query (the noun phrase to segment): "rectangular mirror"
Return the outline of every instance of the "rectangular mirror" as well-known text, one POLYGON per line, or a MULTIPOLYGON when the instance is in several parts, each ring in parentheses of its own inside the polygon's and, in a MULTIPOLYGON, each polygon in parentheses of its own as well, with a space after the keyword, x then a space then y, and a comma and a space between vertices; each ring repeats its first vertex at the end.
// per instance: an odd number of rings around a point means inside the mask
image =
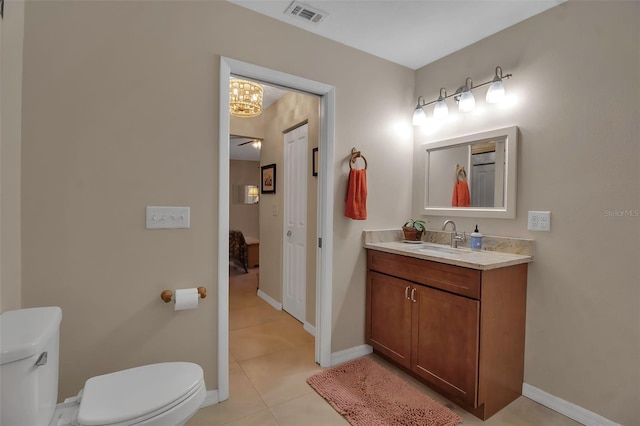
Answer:
POLYGON ((516 126, 469 135, 457 138, 422 144, 423 156, 417 178, 419 213, 425 215, 464 217, 515 218, 516 207, 517 144, 518 130, 516 126))

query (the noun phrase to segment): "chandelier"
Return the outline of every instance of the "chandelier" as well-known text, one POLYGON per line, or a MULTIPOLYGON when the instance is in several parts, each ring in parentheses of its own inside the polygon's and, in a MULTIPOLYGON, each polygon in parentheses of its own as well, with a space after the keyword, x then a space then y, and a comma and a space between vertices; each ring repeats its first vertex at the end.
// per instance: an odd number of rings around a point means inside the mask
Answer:
POLYGON ((259 84, 250 81, 232 78, 230 82, 229 99, 230 97, 230 113, 235 116, 243 118, 249 118, 259 116, 262 112, 263 89, 259 84))

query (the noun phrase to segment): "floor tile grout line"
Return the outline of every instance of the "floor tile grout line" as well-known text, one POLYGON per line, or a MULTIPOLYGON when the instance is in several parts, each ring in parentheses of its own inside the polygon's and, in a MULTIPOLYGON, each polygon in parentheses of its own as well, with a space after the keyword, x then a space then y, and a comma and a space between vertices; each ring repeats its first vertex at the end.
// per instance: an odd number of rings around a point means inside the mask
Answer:
MULTIPOLYGON (((229 349, 240 369, 270 414, 277 424, 280 425, 279 421, 272 409, 273 408, 306 396, 315 391, 309 385, 309 392, 288 399, 280 402, 272 407, 270 407, 262 394, 256 386, 247 372, 244 365, 249 361, 254 361, 266 356, 270 356, 279 352, 298 351, 306 351, 305 347, 294 343, 293 347, 275 351, 241 360, 229 349)), ((268 321, 265 323, 279 322, 289 322, 291 318, 297 322, 294 318, 287 314, 286 317, 275 318, 271 321, 268 321)), ((240 330, 245 330, 254 327, 258 327, 266 323, 260 324, 258 325, 243 327, 233 330, 230 329, 229 332, 240 330)), ((247 291, 246 293, 262 301, 258 296, 257 293, 247 291)), ((233 294, 230 290, 229 297, 230 298, 236 295, 239 296, 244 292, 237 292, 241 294, 233 294)), ((233 284, 231 281, 233 277, 230 275, 230 288, 233 284)), ((247 310, 251 308, 251 306, 247 306, 247 310)), ((232 308, 230 303, 230 312, 232 308)), ((239 419, 233 420, 238 422, 239 419)))
POLYGON ((271 412, 270 413, 269 407, 265 406, 265 408, 248 414, 229 421, 220 425, 221 426, 227 426, 234 423, 252 416, 264 411, 269 411, 270 415, 275 418, 271 412))
MULTIPOLYGON (((264 397, 258 389, 247 373, 241 362, 245 360, 239 360, 237 356, 234 354, 234 358, 240 369, 253 389, 260 399, 266 410, 269 410, 270 415, 275 419, 275 417, 271 411, 264 398, 264 397)), ((246 416, 236 420, 240 420, 249 416, 246 416)), ((229 280, 231 281, 232 276, 229 280)), ((233 330, 230 330, 230 334, 231 332, 233 330)), ((253 413, 249 415, 256 414, 253 413)), ((259 357, 254 358, 260 358, 259 357)), ((231 298, 231 293, 230 296, 231 298)), ((263 356, 265 355, 260 355, 263 356)), ((276 421, 277 423, 277 418, 276 421)))
MULTIPOLYGON (((243 366, 243 362, 250 360, 254 360, 275 353, 287 351, 303 351, 305 348, 299 348, 295 347, 293 348, 288 348, 282 351, 277 351, 266 354, 264 354, 244 360, 240 360, 233 354, 234 358, 242 372, 245 376, 260 399, 265 406, 271 416, 279 426, 280 423, 271 408, 266 402, 264 397, 252 380, 243 366)), ((281 402, 273 407, 278 406, 284 403, 292 401, 296 399, 300 396, 291 398, 281 402)), ((251 292, 252 295, 260 300, 256 293, 251 292)), ((282 319, 277 319, 280 321, 288 321, 287 317, 282 319)), ((230 282, 232 277, 230 275, 230 282)), ((303 396, 308 394, 305 394, 301 396, 303 396)))
POLYGON ((274 322, 281 321, 277 319, 271 319, 273 320, 266 319, 265 322, 259 325, 249 325, 242 327, 231 329, 230 327, 230 332, 245 330, 250 328, 255 327, 262 325, 267 324, 274 322))

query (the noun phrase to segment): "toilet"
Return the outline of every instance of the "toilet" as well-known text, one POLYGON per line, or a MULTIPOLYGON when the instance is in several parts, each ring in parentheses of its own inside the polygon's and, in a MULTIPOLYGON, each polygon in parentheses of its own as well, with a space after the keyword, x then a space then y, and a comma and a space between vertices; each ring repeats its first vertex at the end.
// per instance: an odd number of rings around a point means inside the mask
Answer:
POLYGON ((169 362, 142 366, 90 378, 78 395, 57 404, 59 348, 59 333, 62 314, 60 307, 43 307, 10 311, 0 314, 0 425, 5 426, 40 426, 149 425, 174 426, 183 425, 200 407, 205 397, 206 391, 202 368, 197 364, 186 362, 169 362))

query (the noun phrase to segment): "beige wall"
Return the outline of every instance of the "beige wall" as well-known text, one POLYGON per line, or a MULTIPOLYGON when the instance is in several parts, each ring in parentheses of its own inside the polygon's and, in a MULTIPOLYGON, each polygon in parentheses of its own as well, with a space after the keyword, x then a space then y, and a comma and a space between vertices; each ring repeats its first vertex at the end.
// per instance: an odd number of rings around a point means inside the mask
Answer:
MULTIPOLYGON (((260 180, 260 161, 230 160, 230 193, 229 216, 229 227, 241 230, 245 237, 259 238, 260 233, 259 226, 259 204, 242 204, 238 194, 238 188, 247 185, 259 186, 260 180)), ((252 146, 246 149, 254 149, 252 146)))
POLYGON ((23 86, 22 180, 23 306, 58 305, 63 308, 60 398, 75 394, 89 376, 144 363, 179 359, 201 363, 209 389, 216 389, 216 323, 217 159, 219 54, 336 86, 336 197, 333 296, 334 327, 332 351, 363 344, 365 271, 361 230, 401 223, 410 209, 411 130, 406 112, 413 102, 413 71, 324 39, 225 2, 61 2, 33 1, 26 4, 23 86), (342 216, 348 154, 354 145, 363 151, 370 163, 370 220, 354 223, 342 216), (191 230, 147 231, 144 226, 144 207, 150 204, 191 206, 191 230), (158 298, 161 289, 205 285, 210 295, 197 310, 174 312, 158 298), (291 55, 293 39, 296 46, 307 46, 291 55), (398 191, 396 182, 407 182, 398 191), (238 33, 239 22, 246 28, 238 33))
POLYGON ((1 21, 0 64, 0 175, 0 311, 21 308, 21 250, 20 229, 21 225, 20 190, 21 158, 20 150, 22 94, 22 65, 24 18, 25 6, 24 2, 4 2, 4 17, 1 21))
MULTIPOLYGON (((636 2, 588 2, 572 1, 530 19, 417 71, 416 93, 431 99, 437 98, 439 87, 454 88, 470 76, 478 83, 491 79, 497 64, 515 76, 505 83, 507 90, 519 96, 518 106, 506 111, 487 110, 483 116, 469 116, 432 134, 416 134, 416 147, 423 142, 511 125, 519 126, 521 136, 519 157, 517 215, 515 220, 455 219, 459 230, 472 231, 476 222, 483 234, 519 236, 536 239, 536 258, 529 268, 525 373, 525 382, 622 424, 637 424, 639 417, 640 350, 639 287, 640 268, 639 167, 640 77, 639 36, 640 4, 636 2), (551 210, 551 233, 527 231, 527 210, 551 210), (636 216, 610 216, 607 211, 633 210, 636 216)), ((439 229, 445 218, 431 217, 430 228, 439 229)), ((479 88, 477 96, 484 96, 485 91, 479 88)))

